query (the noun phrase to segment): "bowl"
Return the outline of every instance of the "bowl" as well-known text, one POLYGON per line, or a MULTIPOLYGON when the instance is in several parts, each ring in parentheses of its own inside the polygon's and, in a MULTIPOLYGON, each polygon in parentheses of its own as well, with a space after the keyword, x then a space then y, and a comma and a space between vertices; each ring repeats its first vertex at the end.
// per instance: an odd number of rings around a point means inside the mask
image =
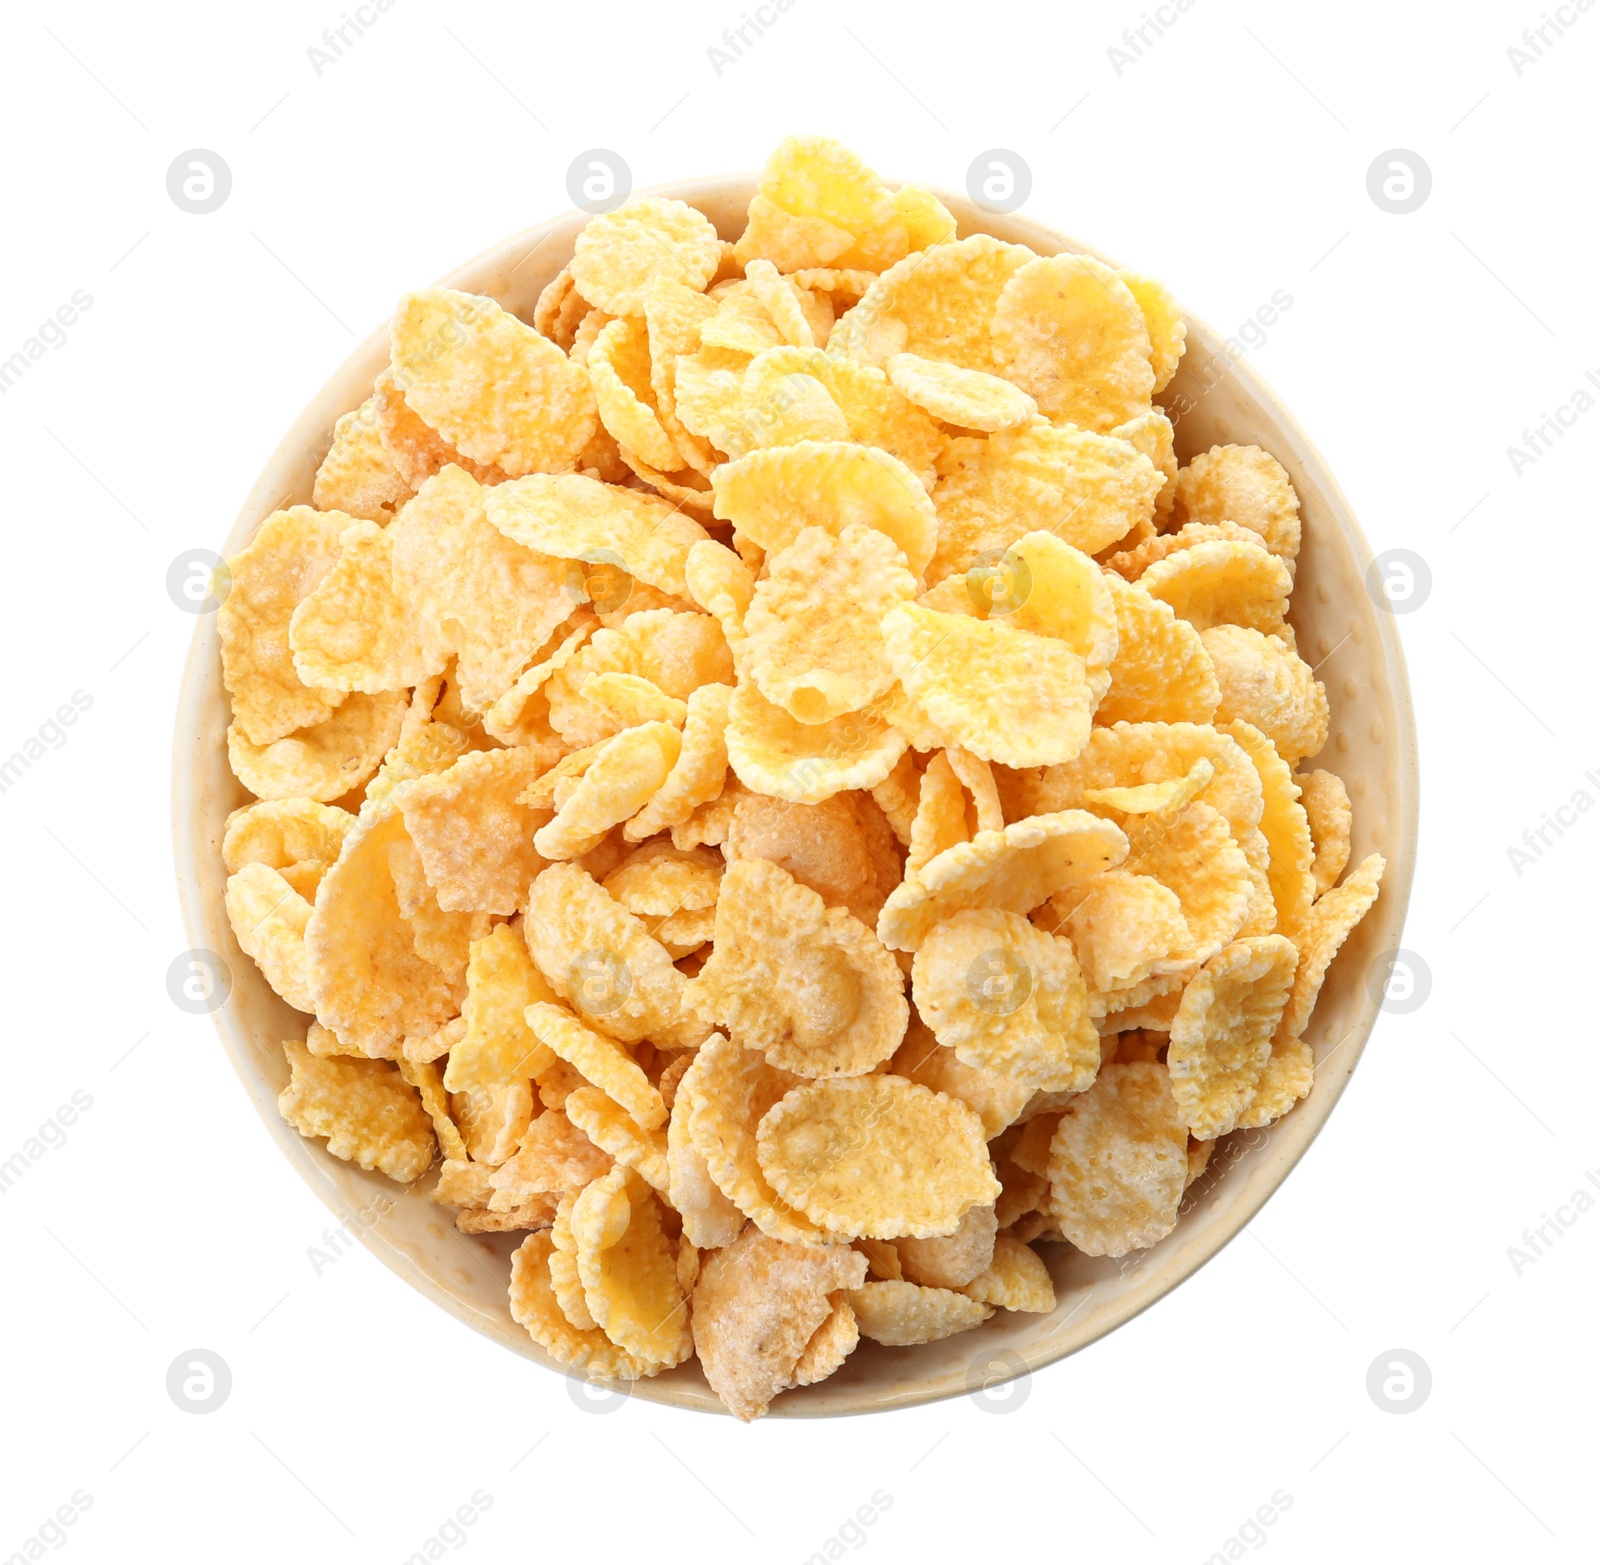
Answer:
MULTIPOLYGON (((1340 489, 1305 433, 1247 363, 1235 361, 1218 332, 1189 316, 1187 354, 1161 401, 1173 411, 1180 462, 1218 443, 1258 443, 1283 463, 1301 499, 1304 536, 1291 615, 1303 653, 1327 683, 1331 734, 1321 762, 1344 778, 1354 806, 1352 863, 1377 850, 1389 860, 1381 897, 1330 968, 1308 1034, 1318 1062, 1313 1090, 1291 1113, 1266 1129, 1238 1132, 1220 1142, 1209 1168, 1187 1193, 1178 1229, 1156 1246, 1119 1260, 1086 1257, 1064 1245, 1045 1246, 1059 1301, 1051 1315, 998 1313, 977 1330, 920 1347, 895 1349, 864 1342, 833 1378, 775 1400, 773 1417, 841 1415, 914 1406, 1036 1371, 1097 1341, 1179 1285, 1236 1236, 1286 1178, 1331 1113, 1371 1034, 1383 991, 1367 981, 1379 956, 1397 948, 1413 875, 1417 809, 1416 738, 1405 668, 1393 616, 1378 607, 1365 586, 1371 552, 1340 489)), ((251 798, 229 770, 224 739, 229 719, 214 614, 198 624, 182 679, 174 738, 173 828, 178 889, 191 947, 222 956, 232 980, 227 1000, 212 1016, 245 1089, 291 1165, 342 1222, 399 1277, 463 1322, 526 1358, 563 1372, 509 1316, 509 1256, 523 1235, 462 1235, 444 1208, 328 1154, 282 1121, 275 1102, 288 1074, 280 1043, 305 1031, 306 1020, 280 1000, 236 943, 225 912, 221 843, 227 815, 251 798)), ((274 508, 310 501, 313 479, 339 416, 362 403, 389 356, 386 324, 372 332, 312 399, 270 457, 219 552, 235 554, 274 508)), ((569 259, 587 214, 572 212, 515 235, 440 279, 444 285, 488 295, 528 322, 543 288, 569 259)), ((938 192, 965 235, 983 231, 1044 254, 1097 251, 1028 217, 991 215, 961 196, 938 192)), ((741 174, 656 188, 702 209, 726 239, 737 238, 756 179, 741 174)), ((695 1362, 631 1387, 631 1395, 688 1409, 722 1411, 695 1362)))

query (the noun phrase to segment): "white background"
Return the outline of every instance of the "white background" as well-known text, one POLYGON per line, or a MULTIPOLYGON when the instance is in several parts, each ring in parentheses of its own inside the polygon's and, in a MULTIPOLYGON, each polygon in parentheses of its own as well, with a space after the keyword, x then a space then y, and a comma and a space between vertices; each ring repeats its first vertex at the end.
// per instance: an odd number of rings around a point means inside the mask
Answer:
POLYGON ((1519 78, 1505 54, 1539 7, 1274 6, 1201 0, 1118 78, 1105 53, 1141 11, 1130 4, 857 5, 801 0, 720 78, 706 58, 740 3, 554 7, 400 0, 320 78, 306 56, 341 8, 289 0, 269 7, 10 7, 2 30, 0 358, 79 288, 94 305, 0 402, 7 753, 80 689, 93 707, 0 802, 9 1025, 0 1159, 80 1089, 94 1105, 4 1196, 1 1557, 80 1488, 93 1499, 60 1548, 74 1559, 404 1561, 477 1489, 494 1501, 460 1550, 469 1557, 804 1561, 877 1489, 893 1497, 860 1550, 877 1561, 993 1556, 1202 1562, 1280 1488, 1293 1500, 1258 1548, 1275 1560, 1592 1558, 1593 1287, 1600 1276, 1600 1214, 1586 1214, 1518 1277, 1506 1251, 1598 1169, 1593 956, 1600 819, 1589 813, 1518 876, 1506 851, 1600 769, 1595 713, 1595 411, 1518 477, 1506 450, 1600 366, 1595 298, 1594 103, 1600 12, 1588 12, 1519 78), (1008 1417, 957 1401, 865 1420, 732 1422, 631 1402, 602 1418, 575 1408, 564 1381, 477 1338, 357 1249, 316 1277, 305 1255, 331 1221, 257 1122, 211 1028, 167 999, 165 969, 183 947, 168 844, 169 741, 180 665, 194 622, 168 602, 163 577, 180 550, 219 543, 284 426, 401 293, 567 203, 565 169, 587 147, 619 150, 641 184, 756 166, 793 129, 838 135, 889 176, 958 188, 979 151, 1013 148, 1034 171, 1028 211, 1165 280, 1196 314, 1228 330, 1280 288, 1295 300, 1254 360, 1323 449, 1376 549, 1407 547, 1430 564, 1432 597, 1402 622, 1424 754, 1421 854, 1405 941, 1432 969, 1427 1004, 1380 1020, 1358 1073, 1313 1150, 1245 1235, 1181 1289, 1109 1339, 1040 1375, 1008 1417), (205 1418, 180 1413, 163 1389, 168 1363, 202 1345, 232 1366, 230 1400, 205 1418), (194 146, 227 159, 233 195, 211 216, 182 213, 165 194, 167 165, 194 146), (1408 217, 1379 211, 1365 189, 1368 164, 1397 146, 1427 160, 1433 194, 1408 217), (1380 1411, 1364 1389, 1369 1363, 1398 1346, 1427 1360, 1432 1396, 1406 1417, 1380 1411))

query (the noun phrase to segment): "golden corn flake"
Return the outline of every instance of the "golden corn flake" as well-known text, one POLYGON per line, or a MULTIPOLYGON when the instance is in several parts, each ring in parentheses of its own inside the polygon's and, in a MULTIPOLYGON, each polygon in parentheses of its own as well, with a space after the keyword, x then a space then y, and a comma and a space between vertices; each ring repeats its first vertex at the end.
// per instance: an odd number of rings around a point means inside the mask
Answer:
POLYGON ((1123 268, 1117 274, 1132 294, 1142 313, 1151 344, 1150 361, 1154 377, 1152 394, 1159 394, 1171 382, 1184 352, 1187 329, 1181 308, 1173 296, 1160 282, 1123 268))
POLYGON ((386 524, 411 496, 412 489, 395 467, 383 443, 372 397, 358 408, 341 416, 334 425, 332 444, 317 470, 313 486, 313 505, 321 512, 341 511, 354 519, 364 519, 386 524))
POLYGON ((827 908, 822 897, 767 860, 741 857, 727 868, 717 903, 712 957, 686 989, 686 1001, 705 1021, 725 1026, 734 1044, 761 1052, 771 1065, 805 1078, 861 1074, 890 1057, 904 1035, 908 1015, 900 968, 870 930, 842 908, 827 908))
POLYGON ((497 1210, 505 1210, 542 1195, 575 1193, 612 1170, 612 1159, 599 1148, 560 1111, 546 1111, 533 1119, 513 1155, 486 1178, 491 1193, 486 1204, 497 1210))
POLYGON ((1266 736, 1247 722, 1237 721, 1221 725, 1248 753, 1260 776, 1264 803, 1261 828, 1269 853, 1266 874, 1276 912, 1275 927, 1278 933, 1295 936, 1311 910, 1315 892, 1312 865, 1314 856, 1307 815, 1299 801, 1300 789, 1289 768, 1266 736))
POLYGON ((1227 521, 1217 523, 1188 523, 1175 531, 1147 536, 1109 556, 1105 561, 1106 567, 1131 582, 1136 581, 1156 562, 1205 542, 1221 541, 1260 544, 1260 537, 1249 529, 1227 521))
POLYGON ((1292 581, 1301 539, 1301 523, 1298 498, 1283 467, 1268 453, 1256 446, 1222 445, 1201 454, 1179 473, 1177 483, 1177 508, 1185 523, 1235 523, 1259 535, 1266 548, 1285 563, 1292 581))
POLYGON ((740 684, 729 700, 729 719, 725 735, 729 763, 741 783, 751 790, 798 803, 818 803, 842 791, 871 788, 886 778, 907 746, 904 737, 873 711, 850 712, 821 723, 802 723, 765 699, 753 685, 740 684))
POLYGON ((416 1093, 389 1062, 340 1057, 319 1058, 310 1054, 302 1043, 292 1038, 283 1044, 291 1076, 278 1098, 278 1111, 303 1137, 326 1137, 329 1153, 407 1185, 422 1176, 433 1162, 437 1148, 432 1125, 416 1093))
POLYGON ((1063 932, 1070 935, 1090 988, 1099 993, 1131 988, 1158 971, 1170 971, 1183 964, 1193 941, 1178 895, 1149 874, 1130 872, 1125 868, 1106 872, 1081 886, 1075 908, 1067 914, 1063 932))
POLYGON ((1215 776, 1215 768, 1210 760, 1201 756, 1184 775, 1160 782, 1086 789, 1083 794, 1084 802, 1094 809, 1107 809, 1131 815, 1160 814, 1167 823, 1175 821, 1182 810, 1199 795, 1215 776))
POLYGON ((614 1040, 587 1027, 562 1006, 546 1003, 528 1005, 524 1019, 538 1038, 588 1080, 630 1113, 643 1129, 653 1129, 665 1123, 667 1112, 664 1102, 641 1068, 614 1040))
POLYGON ((1200 634, 1187 621, 1177 617, 1169 605, 1150 596, 1140 584, 1123 581, 1108 571, 1104 579, 1115 609, 1118 639, 1117 653, 1111 665, 1109 687, 1095 714, 1097 723, 1108 726, 1120 722, 1211 723, 1221 697, 1217 677, 1200 634))
POLYGON ((692 1328, 695 1347, 708 1383, 729 1410, 745 1422, 761 1416, 774 1396, 796 1381, 795 1371, 808 1344, 833 1310, 832 1294, 859 1286, 865 1278, 867 1260, 844 1244, 787 1244, 751 1228, 735 1241, 711 1256, 702 1267, 692 1300, 692 1328))
POLYGON ((993 767, 956 744, 945 748, 944 755, 952 771, 971 798, 968 815, 969 837, 980 831, 1004 829, 1005 819, 993 767))
POLYGON ((571 1323, 552 1288, 550 1259, 555 1247, 548 1232, 534 1232, 514 1251, 511 1262, 510 1309, 513 1319, 526 1328, 534 1341, 557 1362, 596 1378, 630 1381, 658 1372, 664 1366, 638 1361, 613 1344, 597 1326, 582 1330, 571 1323))
POLYGON ((578 1196, 570 1219, 576 1246, 576 1268, 590 1316, 612 1342, 638 1360, 668 1368, 691 1356, 693 1349, 688 1323, 688 1302, 677 1282, 675 1250, 662 1231, 659 1206, 649 1188, 618 1169, 591 1184, 578 1196), (599 1233, 589 1221, 586 1206, 605 1202, 615 1192, 621 1195, 624 1230, 612 1239, 609 1225, 599 1233))
POLYGON ((836 535, 821 527, 805 527, 790 544, 771 555, 742 625, 748 671, 764 696, 803 723, 814 724, 860 709, 885 693, 896 679, 878 625, 886 613, 913 598, 917 587, 900 550, 887 535, 869 526, 849 525, 836 535))
POLYGON ((991 1306, 952 1289, 922 1287, 907 1281, 871 1281, 847 1294, 861 1335, 888 1346, 910 1346, 935 1341, 978 1326, 994 1314, 991 1306))
POLYGON ((642 809, 623 828, 627 841, 641 841, 664 829, 674 828, 686 821, 697 807, 717 797, 725 782, 728 758, 725 737, 732 688, 727 684, 713 683, 697 687, 687 698, 687 712, 677 759, 663 782, 642 809))
POLYGON ((1292 581, 1287 569, 1279 559, 1257 545, 1237 542, 1205 542, 1158 561, 1143 573, 1138 584, 1200 631, 1229 622, 1269 634, 1283 630, 1292 581))
POLYGON ((1252 1099, 1239 1116, 1237 1127, 1241 1129, 1262 1127, 1283 1116, 1295 1103, 1309 1094, 1314 1080, 1315 1061, 1311 1048, 1303 1037, 1279 1038, 1273 1040, 1271 1053, 1258 1081, 1252 1099))
POLYGON ((715 229, 706 217, 682 201, 658 196, 635 195, 608 213, 593 218, 578 236, 570 269, 576 289, 595 306, 617 316, 643 315, 646 292, 654 281, 665 278, 701 292, 716 274, 721 258, 721 246, 715 229))
POLYGON ((1015 628, 1002 621, 983 621, 908 604, 890 611, 881 624, 891 664, 904 689, 938 728, 980 758, 1019 767, 1051 764, 1073 758, 1088 740, 1094 708, 1083 659, 1058 640, 1015 628))
POLYGON ((716 496, 715 516, 732 524, 763 549, 772 552, 790 545, 804 528, 815 525, 838 535, 854 523, 884 532, 903 552, 913 576, 922 573, 933 553, 937 525, 933 505, 917 477, 899 459, 880 449, 844 442, 804 441, 794 445, 762 449, 719 467, 711 478, 716 496))
POLYGON ((908 878, 948 848, 970 841, 976 830, 976 821, 969 819, 967 799, 946 752, 938 751, 922 772, 916 812, 911 824, 909 846, 905 862, 905 873, 908 878))
POLYGON ((276 869, 260 862, 251 862, 227 878, 224 905, 240 948, 257 963, 272 989, 293 1008, 309 1014, 316 1006, 310 990, 304 934, 312 913, 312 906, 276 869))
POLYGON ((259 747, 324 721, 340 703, 338 691, 307 686, 296 670, 289 641, 290 621, 295 610, 339 561, 342 535, 355 519, 339 511, 322 512, 303 505, 268 515, 246 548, 227 561, 230 586, 216 615, 224 684, 232 699, 234 725, 244 740, 259 747))
POLYGON ((996 1236, 992 1258, 985 1270, 957 1290, 979 1303, 1017 1312, 1048 1314, 1054 1309, 1056 1296, 1050 1274, 1043 1261, 1029 1246, 1008 1235, 996 1236))
POLYGON ((603 328, 589 352, 586 362, 602 425, 621 445, 637 453, 646 462, 670 472, 682 465, 682 455, 659 419, 655 401, 646 324, 638 315, 614 319, 603 328))
POLYGON ((986 1138, 992 1140, 1016 1120, 1035 1093, 1032 1085, 1016 1077, 963 1062, 952 1049, 941 1045, 928 1027, 914 1016, 906 1036, 890 1063, 891 1072, 966 1103, 981 1119, 986 1138))
POLYGON ((1188 933, 1187 960, 1205 962, 1238 934, 1251 909, 1253 890, 1250 866, 1228 827, 1226 819, 1208 804, 1198 800, 1183 806, 1171 820, 1155 818, 1129 826, 1129 852, 1124 868, 1141 877, 1151 877, 1176 895, 1188 933))
POLYGON ((398 738, 405 709, 404 693, 376 695, 355 694, 344 698, 331 716, 311 728, 304 728, 264 746, 253 745, 235 725, 229 726, 227 742, 230 767, 249 791, 264 800, 307 798, 321 802, 341 798, 370 779, 398 738))
MULTIPOLYGON (((1171 421, 1161 409, 1153 408, 1117 426, 1110 432, 1113 437, 1126 441, 1149 459, 1163 479, 1163 485, 1155 500, 1151 529, 1165 526, 1174 506, 1178 467, 1175 451, 1175 432, 1171 421)), ((1136 540, 1143 527, 1137 526, 1128 536, 1136 540)))
POLYGON ((1236 941, 1208 961, 1186 987, 1171 1029, 1167 1060, 1172 1093, 1194 1137, 1208 1141, 1232 1131, 1251 1102, 1271 1052, 1271 1039, 1282 1017, 1295 972, 1297 953, 1293 942, 1281 934, 1236 941))
POLYGON ((624 729, 661 721, 681 730, 687 717, 687 704, 668 695, 650 680, 642 676, 615 670, 588 675, 578 693, 583 699, 603 708, 624 729))
POLYGON ((1279 1035, 1291 1039, 1301 1037, 1310 1021, 1327 969, 1348 935, 1376 900, 1385 865, 1383 855, 1373 854, 1364 859, 1339 886, 1318 898, 1295 940, 1301 954, 1279 1035))
POLYGON ((1001 1190, 989 1163, 980 1119, 964 1104, 894 1075, 871 1075, 806 1082, 790 1090, 760 1121, 757 1138, 761 1172, 782 1197, 828 1233, 849 1237, 928 1237, 953 1232, 967 1208, 992 1202, 1001 1190))
POLYGON ((371 404, 380 439, 392 464, 412 490, 418 489, 429 478, 448 465, 457 465, 483 484, 490 485, 504 481, 507 475, 494 463, 479 463, 458 449, 420 418, 406 401, 391 369, 385 369, 375 380, 371 404))
MULTIPOLYGON (((690 1118, 693 1102, 691 1095, 678 1089, 674 1096, 668 1128, 668 1197, 671 1205, 682 1216, 684 1236, 702 1249, 718 1249, 735 1242, 746 1222, 745 1215, 718 1187, 691 1137, 690 1118)), ((687 1069, 678 1079, 679 1089, 697 1055, 680 1055, 687 1069)))
POLYGON ((759 304, 778 331, 782 345, 811 348, 815 343, 811 328, 801 307, 799 291, 780 275, 777 268, 768 260, 757 257, 745 266, 745 278, 751 295, 759 304))
POLYGON ((938 548, 927 571, 930 584, 991 561, 1024 533, 1042 529, 1085 553, 1094 554, 1119 541, 1142 520, 1148 520, 1164 481, 1148 458, 1127 441, 1040 420, 986 437, 965 436, 952 440, 940 457, 933 501, 938 517, 938 548))
POLYGON ((900 1238, 895 1246, 905 1280, 927 1287, 959 1289, 980 1275, 993 1260, 998 1225, 993 1205, 970 1207, 952 1234, 927 1238, 900 1238))
POLYGON ((1349 861, 1353 810, 1343 782, 1337 775, 1324 770, 1314 770, 1294 777, 1301 789, 1301 803, 1306 812, 1314 848, 1313 872, 1315 895, 1319 898, 1336 884, 1349 861))
MULTIPOLYGON (((788 340, 776 323, 751 283, 741 279, 719 288, 715 296, 718 302, 717 312, 704 323, 700 335, 701 347, 720 349, 748 356, 785 344, 788 340)), ((798 303, 791 294, 790 299, 798 312, 798 303)))
POLYGON ((1035 1089, 1080 1091, 1092 1082, 1100 1064, 1099 1037, 1089 1016, 1087 991, 1071 944, 1036 928, 1018 913, 990 907, 959 912, 932 928, 913 960, 913 991, 920 1017, 964 1064, 1011 1077, 1035 1089))
POLYGON ((1092 1087, 1067 1102, 1049 1148, 1050 1211, 1063 1235, 1083 1253, 1116 1257, 1154 1244, 1174 1229, 1186 1180, 1189 1129, 1170 1088, 1167 1068, 1154 1062, 1104 1065, 1092 1087))
POLYGON ((706 442, 716 450, 738 458, 753 448, 750 429, 744 421, 742 398, 743 377, 752 358, 748 353, 709 345, 678 357, 673 366, 674 412, 685 430, 692 436, 706 442))
POLYGON ((757 257, 770 259, 781 270, 787 272, 827 266, 828 262, 845 254, 854 245, 854 237, 846 230, 823 218, 801 216, 787 212, 758 190, 749 203, 747 225, 735 248, 736 259, 747 264, 757 257))
POLYGON ((533 846, 538 853, 553 861, 581 856, 596 847, 610 827, 634 816, 663 786, 680 753, 681 735, 669 722, 652 722, 629 728, 603 743, 574 787, 560 803, 556 816, 533 833, 533 846))
POLYGON ((665 1193, 671 1183, 666 1136, 660 1129, 647 1130, 624 1108, 599 1087, 583 1084, 572 1089, 565 1099, 564 1110, 573 1123, 594 1143, 624 1167, 634 1171, 653 1188, 665 1193))
POLYGON ((793 1386, 804 1386, 818 1383, 832 1375, 840 1368, 859 1342, 859 1333, 854 1313, 846 1297, 842 1296, 833 1304, 828 1315, 812 1335, 796 1364, 792 1380, 793 1386))
POLYGON ((1083 660, 1091 698, 1098 705, 1108 690, 1119 645, 1117 607, 1105 574, 1091 557, 1048 532, 1032 532, 1011 544, 984 585, 988 619, 1002 618, 1014 628, 1058 639, 1083 660))
POLYGON ((564 351, 570 350, 579 324, 593 307, 576 290, 569 265, 563 267, 542 291, 535 305, 533 326, 536 330, 564 351))
POLYGON ((1030 396, 999 376, 940 360, 923 358, 913 353, 899 353, 890 358, 886 367, 891 383, 908 399, 942 421, 966 429, 991 432, 1029 423, 1039 410, 1030 396))
POLYGON ((486 297, 443 288, 431 288, 404 296, 391 325, 392 376, 410 408, 460 452, 479 463, 494 464, 512 478, 531 473, 570 471, 597 426, 595 403, 588 376, 558 348, 486 297))
POLYGON ((1266 734, 1289 767, 1321 750, 1328 736, 1329 709, 1325 688, 1300 656, 1280 639, 1240 625, 1214 625, 1200 635, 1215 672, 1221 697, 1214 719, 1220 727, 1238 719, 1266 734))
POLYGON ((1088 255, 1064 254, 1030 261, 1010 278, 996 305, 992 324, 995 360, 1002 373, 1031 395, 1048 418, 1103 433, 1148 409, 1154 385, 1151 338, 1140 305, 1118 274, 1088 255))
POLYGON ((357 818, 348 812, 305 797, 265 801, 234 812, 228 819, 222 846, 223 863, 231 875, 250 863, 261 863, 281 872, 310 861, 328 865, 338 859, 344 840, 357 818))

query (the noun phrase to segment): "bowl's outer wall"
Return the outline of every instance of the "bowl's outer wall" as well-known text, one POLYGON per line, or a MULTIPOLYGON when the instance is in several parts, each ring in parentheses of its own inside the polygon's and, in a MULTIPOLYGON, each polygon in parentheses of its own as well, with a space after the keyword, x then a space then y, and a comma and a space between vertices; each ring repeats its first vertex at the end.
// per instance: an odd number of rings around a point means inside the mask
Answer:
MULTIPOLYGON (((1220 334, 1190 316, 1187 354, 1163 402, 1174 409, 1180 462, 1218 443, 1258 443, 1283 462, 1301 499, 1304 533, 1292 610, 1301 649, 1326 683, 1332 714, 1329 742, 1318 762, 1343 776, 1354 804, 1353 862, 1376 850, 1389 860, 1382 896, 1331 968, 1309 1031, 1319 1064, 1311 1095, 1273 1128, 1229 1137, 1185 1200, 1185 1217, 1166 1241, 1117 1263, 1049 1245, 1059 1304, 1051 1316, 999 1313, 978 1331, 908 1350, 864 1344, 832 1379, 775 1401, 777 1416, 835 1415, 915 1405, 1044 1366, 1091 1343, 1178 1286, 1237 1234, 1284 1179, 1328 1117, 1362 1051, 1379 1008, 1367 978, 1378 956, 1398 948, 1414 865, 1418 786, 1414 721, 1394 616, 1378 608, 1364 586, 1371 553, 1344 497, 1304 432, 1246 363, 1236 362, 1220 334)), ((199 622, 183 676, 174 739, 174 846, 180 899, 191 943, 224 956, 233 978, 230 1000, 214 1015, 223 1043, 263 1121, 304 1180, 384 1264, 457 1317, 521 1355, 558 1369, 510 1318, 506 1296, 507 1257, 522 1236, 466 1236, 455 1231, 447 1209, 333 1157, 283 1122, 275 1100, 288 1075, 280 1042, 304 1033, 305 1019, 281 1002, 236 944, 224 910, 220 846, 227 814, 249 800, 226 760, 227 697, 222 685, 214 615, 199 622)), ((313 478, 340 415, 362 403, 388 356, 387 327, 380 327, 352 353, 294 423, 252 488, 222 549, 235 554, 274 508, 310 501, 313 478)), ((519 234, 455 270, 443 283, 487 295, 530 322, 539 292, 567 261, 587 215, 575 212, 519 234)), ((965 234, 983 231, 1047 254, 1089 248, 1026 217, 988 215, 963 198, 942 194, 965 234)), ((754 176, 729 176, 660 188, 701 208, 728 239, 741 231, 754 176)), ((688 1408, 720 1411, 695 1363, 634 1386, 632 1394, 688 1408)))

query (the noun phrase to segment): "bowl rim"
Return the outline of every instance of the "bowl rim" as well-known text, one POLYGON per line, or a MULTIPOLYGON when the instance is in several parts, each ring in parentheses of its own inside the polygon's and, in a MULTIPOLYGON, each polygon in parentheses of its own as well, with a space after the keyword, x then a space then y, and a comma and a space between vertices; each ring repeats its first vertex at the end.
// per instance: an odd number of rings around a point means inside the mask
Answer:
MULTIPOLYGON (((1165 1258, 1148 1285, 1128 1289, 1068 1340, 1050 1341, 1032 1353, 998 1349, 1009 1370, 983 1380, 986 1389, 1040 1370, 1087 1348, 1172 1293, 1237 1238, 1283 1184, 1327 1122, 1370 1039, 1381 1005, 1365 991, 1335 1073, 1265 1132, 1270 1144, 1250 1179, 1233 1192, 1223 1219, 1211 1225, 1202 1242, 1165 1258)), ((522 1356, 568 1376, 575 1375, 532 1343, 523 1328, 486 1315, 442 1285, 375 1225, 351 1224, 353 1206, 326 1166, 333 1161, 321 1142, 303 1138, 276 1110, 276 1094, 255 1069, 247 1026, 225 1003, 210 1014, 231 1064, 269 1132, 306 1184, 385 1266, 459 1321, 522 1356)), ((193 949, 218 949, 219 925, 226 942, 233 939, 223 909, 209 904, 200 862, 212 849, 198 828, 196 751, 202 688, 216 657, 215 614, 199 616, 183 664, 174 723, 171 807, 174 865, 183 925, 193 949)), ((1383 891, 1369 920, 1387 952, 1399 946, 1415 873, 1419 802, 1417 730, 1406 662, 1395 616, 1378 607, 1372 617, 1395 720, 1395 842, 1386 845, 1383 891)), ((291 447, 301 447, 334 420, 320 411, 388 336, 385 321, 353 347, 291 422, 248 492, 224 545, 232 553, 276 505, 268 482, 291 447)), ((1230 357, 1229 377, 1252 404, 1268 410, 1293 444, 1297 466, 1315 472, 1325 508, 1364 573, 1373 553, 1340 484, 1303 427, 1247 359, 1230 357)), ((832 1417, 897 1410, 942 1400, 973 1390, 970 1376, 891 1387, 838 1387, 835 1396, 793 1395, 776 1399, 768 1413, 787 1418, 832 1417)), ((523 249, 513 274, 551 240, 576 235, 591 215, 573 208, 496 242, 449 270, 436 285, 464 288, 523 249)), ((933 193, 958 217, 960 236, 1000 228, 1023 233, 1042 255, 1072 251, 1120 266, 1102 251, 1034 217, 992 214, 958 193, 935 188, 933 193)), ((756 173, 735 173, 669 181, 634 191, 704 205, 753 193, 756 173)), ((626 1394, 691 1411, 726 1414, 705 1388, 664 1376, 615 1387, 626 1394)), ((1225 337, 1185 307, 1190 343, 1225 343, 1225 337)))

